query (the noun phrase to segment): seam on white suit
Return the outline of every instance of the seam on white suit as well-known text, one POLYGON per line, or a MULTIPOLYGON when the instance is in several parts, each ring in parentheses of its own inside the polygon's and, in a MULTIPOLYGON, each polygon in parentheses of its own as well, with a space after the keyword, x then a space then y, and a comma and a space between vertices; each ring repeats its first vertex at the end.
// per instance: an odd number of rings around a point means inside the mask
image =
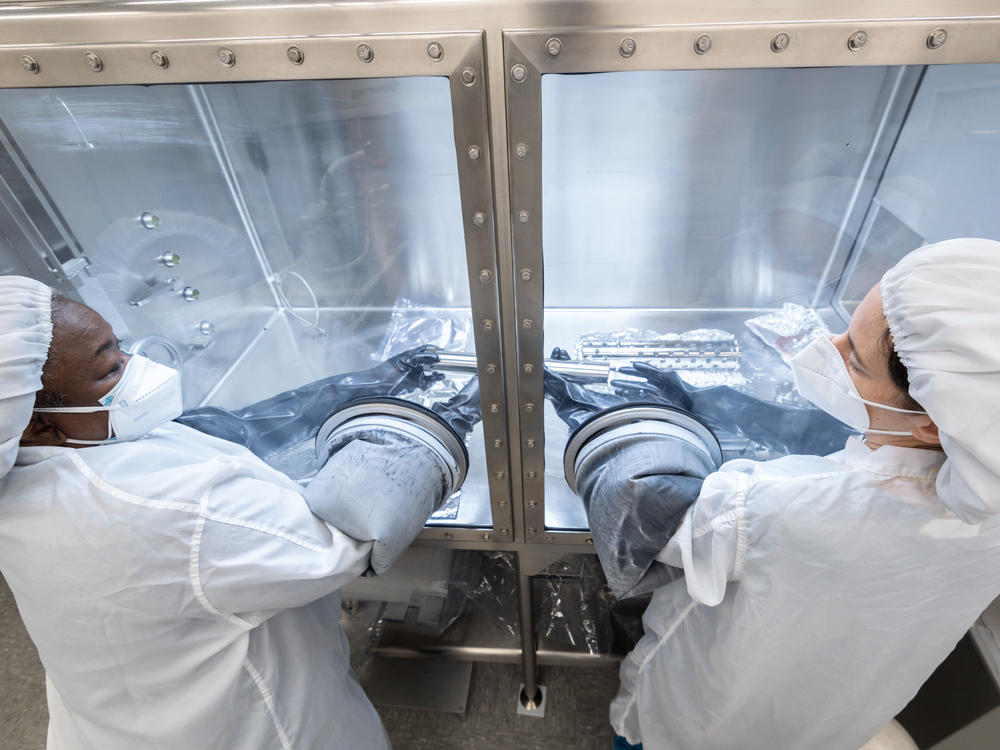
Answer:
POLYGON ((636 682, 630 696, 625 710, 623 715, 628 716, 634 709, 639 687, 639 678, 649 662, 666 641, 673 635, 693 609, 699 604, 693 599, 685 608, 660 638, 656 644, 645 656, 640 663, 636 672, 636 682))
POLYGON ((159 509, 176 510, 195 514, 199 513, 199 505, 195 503, 190 503, 178 501, 156 500, 135 495, 110 484, 96 474, 77 453, 77 451, 69 452, 69 458, 88 481, 102 491, 119 499, 132 504, 159 509))
POLYGON ((244 667, 255 684, 267 708, 272 720, 274 727, 282 746, 283 750, 293 750, 292 744, 286 732, 282 726, 275 710, 273 696, 260 674, 249 658, 245 658, 243 664, 244 667))
POLYGON ((313 543, 298 536, 272 527, 235 517, 205 513, 204 518, 215 522, 243 527, 279 537, 289 542, 318 553, 326 552, 327 548, 313 543))
POLYGON ((223 612, 210 603, 203 589, 200 577, 200 549, 205 521, 204 510, 207 506, 208 500, 212 487, 205 489, 201 496, 200 506, 201 510, 197 519, 190 546, 189 569, 189 581, 196 598, 201 605, 211 613, 223 618, 236 626, 249 630, 253 627, 248 622, 233 614, 223 612))
POLYGON ((734 562, 733 579, 738 580, 741 578, 745 563, 748 544, 746 520, 746 506, 747 496, 750 489, 745 482, 739 492, 738 505, 735 509, 737 525, 736 557, 734 562))

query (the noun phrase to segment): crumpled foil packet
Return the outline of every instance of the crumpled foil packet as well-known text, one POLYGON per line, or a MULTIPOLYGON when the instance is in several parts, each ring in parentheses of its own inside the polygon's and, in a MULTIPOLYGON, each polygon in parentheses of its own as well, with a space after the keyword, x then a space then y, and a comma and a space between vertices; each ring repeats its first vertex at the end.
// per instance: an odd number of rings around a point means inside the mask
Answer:
POLYGON ((763 341, 768 346, 778 353, 784 362, 790 366, 792 358, 805 348, 812 340, 822 335, 829 336, 831 332, 814 309, 791 303, 785 303, 780 311, 768 313, 745 321, 747 328, 763 341))

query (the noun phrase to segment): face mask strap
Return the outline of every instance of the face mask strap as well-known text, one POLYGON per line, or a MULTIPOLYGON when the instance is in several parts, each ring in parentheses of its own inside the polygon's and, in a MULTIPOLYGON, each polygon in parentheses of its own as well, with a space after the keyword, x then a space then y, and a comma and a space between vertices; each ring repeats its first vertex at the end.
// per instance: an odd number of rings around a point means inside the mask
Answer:
MULTIPOLYGON (((834 379, 824 372, 819 372, 811 368, 803 368, 828 381, 844 395, 862 403, 870 406, 898 413, 921 415, 927 415, 927 411, 905 409, 867 400, 861 397, 859 393, 848 390, 843 387, 834 379)), ((856 385, 853 390, 856 391, 856 385)))

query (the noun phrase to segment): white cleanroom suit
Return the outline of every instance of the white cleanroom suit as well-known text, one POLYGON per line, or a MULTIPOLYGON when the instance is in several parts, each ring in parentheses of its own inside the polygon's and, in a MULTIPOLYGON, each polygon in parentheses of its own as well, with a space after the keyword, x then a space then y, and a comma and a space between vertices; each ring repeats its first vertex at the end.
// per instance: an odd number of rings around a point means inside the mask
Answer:
POLYGON ((645 635, 621 667, 621 691, 611 706, 611 721, 617 733, 649 750, 857 750, 901 710, 987 606, 1000 594, 1000 275, 1000 242, 963 238, 925 247, 908 255, 882 278, 881 297, 894 348, 908 371, 911 395, 939 428, 943 451, 883 445, 872 451, 858 436, 849 439, 845 450, 826 457, 790 456, 770 462, 731 461, 706 478, 698 498, 656 559, 683 571, 684 577, 657 590, 644 617, 645 635))

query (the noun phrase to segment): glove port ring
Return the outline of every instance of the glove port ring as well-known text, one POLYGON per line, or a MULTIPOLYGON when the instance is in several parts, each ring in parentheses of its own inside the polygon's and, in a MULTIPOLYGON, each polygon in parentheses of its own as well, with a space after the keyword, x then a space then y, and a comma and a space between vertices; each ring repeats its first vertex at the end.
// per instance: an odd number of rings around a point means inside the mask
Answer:
POLYGON ((463 440, 447 422, 431 410, 414 403, 391 397, 366 397, 353 400, 343 405, 329 415, 318 430, 315 444, 317 457, 321 463, 325 462, 331 453, 333 445, 354 433, 373 428, 381 428, 403 434, 429 448, 447 465, 452 476, 452 493, 462 486, 468 473, 469 461, 468 452, 463 440))
POLYGON ((567 442, 563 457, 564 475, 567 483, 573 492, 577 492, 576 474, 577 466, 584 457, 603 442, 602 437, 609 437, 613 430, 618 437, 624 434, 623 428, 643 421, 648 424, 634 432, 655 432, 667 434, 683 439, 702 450, 708 455, 717 467, 721 465, 723 458, 720 443, 710 428, 701 419, 681 409, 654 402, 634 402, 614 406, 594 414, 572 432, 567 442))

